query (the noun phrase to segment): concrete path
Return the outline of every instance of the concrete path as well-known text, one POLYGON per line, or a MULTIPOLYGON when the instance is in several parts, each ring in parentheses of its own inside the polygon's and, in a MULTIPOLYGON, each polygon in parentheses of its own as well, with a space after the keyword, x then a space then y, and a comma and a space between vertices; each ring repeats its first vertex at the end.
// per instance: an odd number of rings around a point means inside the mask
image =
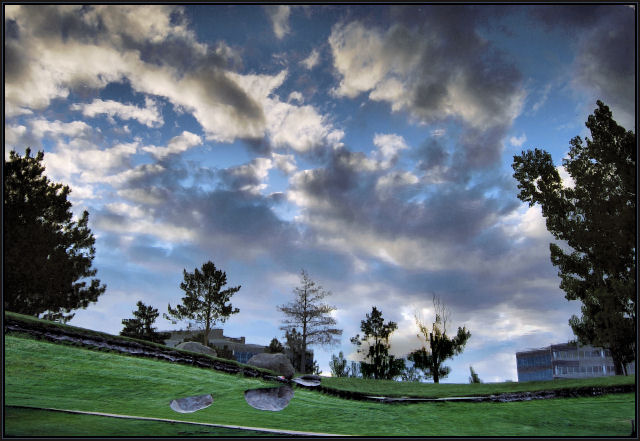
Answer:
POLYGON ((85 411, 65 409, 49 408, 26 406, 9 406, 12 407, 61 412, 76 414, 92 415, 116 418, 141 420, 156 421, 204 426, 243 430, 249 430, 276 434, 306 436, 317 436, 342 437, 351 435, 308 432, 280 429, 274 429, 243 426, 205 423, 170 419, 136 416, 96 412, 85 411))

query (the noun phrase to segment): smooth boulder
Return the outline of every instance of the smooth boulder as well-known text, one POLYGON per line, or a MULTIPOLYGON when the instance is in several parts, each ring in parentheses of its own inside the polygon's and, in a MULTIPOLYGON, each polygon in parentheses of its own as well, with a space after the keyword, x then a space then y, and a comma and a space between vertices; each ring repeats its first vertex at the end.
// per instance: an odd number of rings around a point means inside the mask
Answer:
POLYGON ((217 357, 216 351, 207 346, 197 342, 182 342, 176 346, 176 349, 179 349, 212 356, 217 357))
POLYGON ((308 387, 315 387, 320 386, 321 382, 321 380, 319 376, 313 375, 303 375, 305 376, 296 377, 291 380, 297 384, 308 387))
POLYGON ((171 400, 170 405, 171 409, 177 412, 182 413, 191 413, 205 408, 210 406, 213 402, 213 397, 209 394, 204 394, 206 395, 193 396, 171 400))
POLYGON ((246 401, 250 406, 259 410, 274 411, 279 411, 287 407, 294 394, 293 389, 287 385, 283 385, 283 386, 271 388, 263 388, 246 390, 244 394, 246 401))
POLYGON ((277 373, 279 375, 283 376, 288 379, 292 378, 295 372, 293 367, 290 361, 286 355, 281 353, 269 354, 271 353, 261 353, 255 355, 248 360, 247 364, 261 368, 267 369, 277 373))

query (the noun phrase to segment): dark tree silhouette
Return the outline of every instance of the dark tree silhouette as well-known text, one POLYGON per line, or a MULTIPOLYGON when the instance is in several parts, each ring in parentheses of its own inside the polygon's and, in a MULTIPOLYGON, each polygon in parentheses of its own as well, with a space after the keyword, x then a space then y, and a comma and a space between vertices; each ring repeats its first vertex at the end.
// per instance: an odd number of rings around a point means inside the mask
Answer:
POLYGON ((97 274, 97 270, 91 267, 95 254, 94 237, 88 226, 89 214, 86 210, 78 220, 73 220, 72 205, 67 199, 71 190, 68 186, 52 182, 44 175, 45 167, 41 164, 45 154, 41 150, 35 157, 31 157, 31 151, 28 147, 23 158, 13 150, 3 167, 4 177, 3 233, 4 249, 3 297, 5 310, 36 316, 51 320, 69 321, 75 314, 69 314, 74 309, 85 308, 103 294, 106 288, 98 279, 89 279, 97 274))
POLYGON ((197 267, 192 274, 183 269, 184 280, 179 286, 186 294, 182 299, 182 303, 174 309, 168 304, 168 316, 165 312, 164 317, 175 323, 179 320, 186 320, 193 321, 204 331, 203 344, 207 345, 211 328, 218 322, 224 323, 230 315, 238 313, 239 309, 234 307, 229 303, 231 296, 240 290, 241 286, 222 289, 227 283, 226 273, 216 268, 213 262, 209 261, 202 265, 201 271, 197 267))
POLYGON ((279 341, 277 338, 273 338, 270 343, 266 350, 267 353, 284 353, 284 347, 279 341))
POLYGON ((469 383, 471 384, 482 383, 482 382, 478 375, 475 371, 471 365, 470 368, 470 372, 469 383))
POLYGON ((347 361, 344 357, 342 350, 337 357, 334 353, 333 353, 329 365, 333 377, 349 377, 349 369, 347 366, 347 361))
POLYGON ((561 281, 560 286, 568 300, 580 300, 582 317, 572 316, 569 323, 581 343, 607 348, 611 351, 617 374, 626 373, 625 365, 635 359, 636 335, 636 227, 637 223, 636 210, 636 135, 620 126, 613 120, 611 110, 600 101, 596 101, 598 108, 588 118, 586 125, 593 137, 585 142, 578 136, 572 138, 568 157, 561 162, 575 183, 573 187, 563 186, 562 181, 549 153, 538 149, 525 151, 515 157, 512 165, 520 192, 517 197, 531 206, 539 203, 549 232, 569 248, 564 250, 554 242, 550 244, 551 263, 558 268, 561 281))
POLYGON ((137 304, 138 309, 133 312, 134 318, 130 319, 123 319, 122 322, 124 328, 120 333, 120 335, 136 338, 162 344, 165 344, 165 340, 169 338, 171 334, 157 332, 155 328, 152 326, 159 315, 158 309, 145 305, 142 301, 138 301, 137 304))
POLYGON ((418 338, 425 341, 423 346, 409 354, 409 359, 414 362, 416 368, 423 370, 426 378, 433 377, 434 383, 439 383, 440 379, 445 377, 450 373, 450 368, 442 365, 444 361, 452 357, 461 353, 471 335, 466 329, 466 327, 458 328, 457 334, 451 338, 447 335, 447 324, 450 314, 448 310, 438 297, 434 295, 433 300, 435 312, 435 320, 430 331, 416 315, 415 319, 422 335, 418 334, 418 338))
MULTIPOLYGON (((397 323, 390 321, 385 323, 381 312, 374 305, 370 314, 366 314, 366 319, 361 321, 361 329, 363 336, 357 335, 351 338, 351 342, 359 347, 365 342, 368 346, 365 358, 371 362, 360 362, 360 369, 362 376, 366 378, 383 379, 392 379, 397 376, 401 375, 405 368, 405 363, 403 359, 396 359, 394 355, 389 355, 389 350, 390 346, 389 339, 390 335, 397 329, 397 323)), ((359 354, 363 352, 363 349, 358 349, 359 354)))

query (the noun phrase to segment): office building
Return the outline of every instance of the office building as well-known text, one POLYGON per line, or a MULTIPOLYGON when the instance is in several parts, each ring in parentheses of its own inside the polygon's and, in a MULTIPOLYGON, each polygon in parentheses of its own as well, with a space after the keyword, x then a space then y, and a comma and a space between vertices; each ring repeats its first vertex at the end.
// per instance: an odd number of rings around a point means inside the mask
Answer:
MULTIPOLYGON (((587 346, 583 346, 576 343, 564 343, 541 348, 524 351, 516 353, 518 382, 549 380, 565 378, 583 378, 615 375, 615 367, 609 350, 587 346)), ((627 365, 627 374, 635 373, 635 362, 627 365)))

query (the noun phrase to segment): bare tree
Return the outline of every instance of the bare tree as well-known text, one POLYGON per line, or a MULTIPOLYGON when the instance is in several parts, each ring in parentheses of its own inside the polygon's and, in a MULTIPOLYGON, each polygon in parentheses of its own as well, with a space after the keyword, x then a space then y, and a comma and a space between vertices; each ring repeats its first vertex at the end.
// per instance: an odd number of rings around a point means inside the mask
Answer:
POLYGON ((301 336, 300 364, 301 370, 305 372, 307 346, 314 345, 332 345, 338 342, 336 336, 342 335, 342 330, 333 327, 336 323, 335 319, 329 314, 337 308, 321 302, 323 298, 332 294, 313 281, 306 272, 302 269, 300 286, 294 288, 294 301, 277 307, 284 314, 283 325, 280 329, 288 332, 297 329, 301 336))

